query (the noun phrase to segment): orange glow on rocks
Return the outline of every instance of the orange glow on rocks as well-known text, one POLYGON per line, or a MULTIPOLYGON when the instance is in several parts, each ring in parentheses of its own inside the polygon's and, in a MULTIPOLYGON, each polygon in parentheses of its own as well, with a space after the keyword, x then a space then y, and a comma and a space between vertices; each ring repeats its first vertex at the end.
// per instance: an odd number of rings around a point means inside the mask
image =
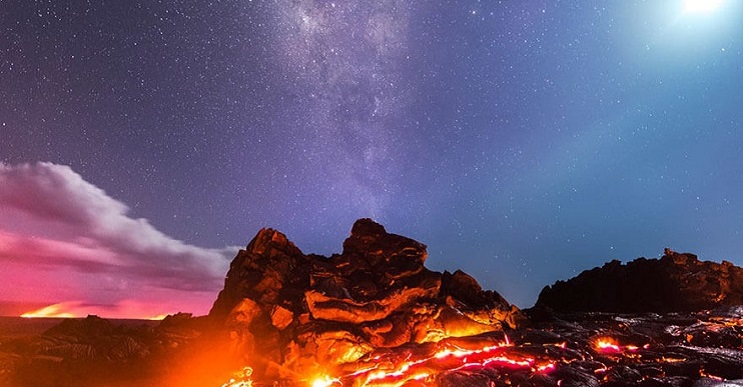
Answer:
POLYGON ((350 375, 354 381, 355 385, 366 386, 401 386, 410 381, 431 382, 437 374, 448 371, 479 368, 496 368, 510 370, 549 371, 555 366, 551 361, 539 362, 532 358, 510 353, 511 344, 506 341, 495 343, 489 340, 453 343, 444 341, 431 353, 418 355, 415 349, 398 361, 386 357, 395 357, 395 355, 375 357, 365 365, 361 364, 360 370, 350 375))
MULTIPOLYGON (((307 386, 314 387, 348 386, 369 387, 400 387, 413 382, 426 384, 434 382, 439 374, 452 371, 493 368, 506 373, 520 371, 547 373, 557 368, 555 361, 547 359, 538 359, 518 353, 517 348, 510 343, 504 334, 504 341, 496 341, 491 338, 446 339, 435 345, 421 345, 377 351, 364 358, 354 362, 345 364, 335 370, 336 375, 332 376, 311 377, 304 379, 307 386)), ((250 375, 241 375, 236 372, 237 377, 221 387, 241 387, 250 386, 247 381, 250 375)))

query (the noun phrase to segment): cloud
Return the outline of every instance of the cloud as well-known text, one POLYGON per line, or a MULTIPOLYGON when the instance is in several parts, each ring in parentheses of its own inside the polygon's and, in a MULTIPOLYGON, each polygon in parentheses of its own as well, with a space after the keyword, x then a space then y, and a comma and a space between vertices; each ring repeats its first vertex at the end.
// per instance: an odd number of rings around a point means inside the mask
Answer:
POLYGON ((83 180, 81 176, 74 172, 70 167, 48 163, 38 163, 36 164, 25 164, 14 166, 0 165, 0 203, 5 207, 16 208, 27 212, 31 215, 43 220, 56 220, 67 224, 79 226, 95 226, 99 221, 111 216, 115 217, 125 214, 128 209, 126 205, 106 195, 104 191, 83 180))
POLYGON ((187 244, 161 233, 145 219, 135 219, 128 216, 129 208, 123 203, 109 196, 101 189, 86 181, 68 166, 46 163, 8 165, 0 163, 0 267, 11 282, 7 288, 13 289, 7 297, 27 297, 34 293, 41 297, 52 297, 55 293, 49 289, 61 289, 56 294, 66 294, 70 297, 76 296, 83 301, 98 302, 115 302, 131 298, 133 292, 150 292, 154 289, 164 297, 178 293, 191 292, 187 299, 195 293, 211 294, 211 302, 220 288, 229 263, 238 248, 208 249, 187 244), (27 277, 42 274, 45 281, 53 281, 40 286, 27 277))

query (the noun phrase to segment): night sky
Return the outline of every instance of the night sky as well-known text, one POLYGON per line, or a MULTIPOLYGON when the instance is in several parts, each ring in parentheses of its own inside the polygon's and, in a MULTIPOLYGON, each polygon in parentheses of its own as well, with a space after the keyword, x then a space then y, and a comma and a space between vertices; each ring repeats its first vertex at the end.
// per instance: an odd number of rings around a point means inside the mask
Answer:
POLYGON ((428 244, 428 266, 435 270, 464 270, 520 307, 531 307, 543 286, 614 259, 660 256, 664 247, 697 253, 701 259, 743 263, 743 91, 743 2, 731 0, 583 1, 238 0, 210 1, 0 0, 0 273, 0 302, 64 303, 62 307, 109 316, 143 317, 182 311, 206 314, 222 285, 230 260, 263 226, 282 230, 304 253, 339 253, 355 218, 372 217, 391 231, 428 244))

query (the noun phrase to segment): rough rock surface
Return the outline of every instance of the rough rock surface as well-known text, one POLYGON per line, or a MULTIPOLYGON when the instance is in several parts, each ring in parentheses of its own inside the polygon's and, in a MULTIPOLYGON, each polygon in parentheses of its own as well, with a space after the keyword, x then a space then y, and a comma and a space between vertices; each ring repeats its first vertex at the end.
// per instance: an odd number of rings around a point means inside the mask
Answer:
POLYGON ((566 312, 579 311, 613 312, 626 313, 655 312, 685 312, 716 309, 716 307, 743 305, 743 269, 725 261, 718 263, 698 260, 696 255, 688 253, 676 253, 667 248, 664 255, 661 259, 639 258, 626 264, 614 260, 600 267, 585 271, 568 281, 560 281, 543 289, 535 306, 566 312))
POLYGON ((0 340, 0 386, 16 387, 29 386, 39 387, 64 386, 112 386, 161 385, 162 375, 177 364, 176 359, 189 356, 190 345, 206 331, 208 321, 204 318, 194 318, 189 314, 170 315, 161 322, 128 320, 111 321, 94 316, 80 319, 66 319, 38 335, 11 337, 0 340))
MULTIPOLYGON (((538 385, 582 386, 591 385, 630 386, 737 386, 743 374, 743 306, 689 313, 645 314, 587 313, 568 313, 553 315, 532 316, 532 327, 513 334, 513 341, 520 350, 542 346, 551 348, 542 352, 548 358, 556 360, 554 369, 546 373, 538 385)), ((527 313, 544 313, 534 308, 527 313)))
POLYGON ((359 360, 377 348, 394 348, 409 344, 437 342, 445 338, 467 336, 517 327, 524 318, 522 313, 495 292, 483 290, 473 278, 461 271, 438 273, 423 266, 427 256, 426 246, 409 238, 389 233, 380 225, 369 219, 359 219, 353 226, 350 237, 343 242, 343 252, 329 257, 304 254, 280 232, 270 229, 262 229, 245 250, 240 251, 232 263, 223 289, 210 312, 210 318, 228 329, 239 351, 251 358, 259 352, 264 366, 256 366, 256 373, 277 377, 290 377, 292 373, 308 374, 320 368, 337 367, 359 360))

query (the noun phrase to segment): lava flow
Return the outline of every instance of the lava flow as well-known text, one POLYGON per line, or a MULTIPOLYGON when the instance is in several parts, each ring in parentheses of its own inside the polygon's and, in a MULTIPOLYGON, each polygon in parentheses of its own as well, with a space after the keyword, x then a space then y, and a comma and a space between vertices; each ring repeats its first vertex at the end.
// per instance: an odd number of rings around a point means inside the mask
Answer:
POLYGON ((409 356, 404 360, 399 362, 390 361, 381 357, 371 358, 369 366, 341 379, 343 380, 354 379, 353 385, 364 386, 400 386, 411 380, 424 381, 432 381, 437 374, 446 371, 454 371, 463 369, 484 368, 489 367, 510 370, 548 371, 555 366, 552 362, 538 362, 533 358, 511 354, 508 350, 512 345, 506 341, 479 347, 466 348, 462 346, 444 341, 440 348, 429 355, 417 357, 409 356))
MULTIPOLYGON (((609 337, 601 337, 596 342, 596 349, 601 352, 606 353, 615 353, 634 352, 640 349, 641 347, 634 345, 620 345, 616 339, 609 337)), ((649 348, 649 344, 645 344, 642 348, 647 350, 649 348)))
MULTIPOLYGON (((433 382, 439 374, 452 371, 493 368, 505 373, 516 371, 549 372, 557 366, 552 360, 538 360, 532 357, 512 353, 515 348, 504 335, 505 341, 497 342, 488 338, 444 340, 434 346, 426 345, 380 350, 357 362, 342 365, 338 370, 342 375, 335 377, 325 376, 297 383, 315 387, 346 386, 369 387, 397 387, 413 381, 424 383, 433 382)), ((221 387, 242 387, 251 386, 250 372, 235 373, 237 377, 221 387)), ((248 366, 244 370, 251 370, 248 366)))
POLYGON ((35 310, 29 311, 20 315, 20 317, 27 318, 83 318, 90 315, 101 316, 108 318, 135 319, 150 320, 157 321, 162 320, 169 314, 158 312, 154 312, 145 305, 136 302, 128 301, 122 301, 113 305, 93 305, 80 301, 66 301, 57 303, 35 310))
POLYGON ((65 309, 63 303, 51 305, 32 311, 21 314, 20 317, 27 318, 68 318, 81 317, 70 311, 65 309))
POLYGON ((245 366, 241 371, 235 373, 234 378, 229 381, 220 387, 252 387, 253 382, 251 378, 253 371, 254 370, 250 367, 245 366))

